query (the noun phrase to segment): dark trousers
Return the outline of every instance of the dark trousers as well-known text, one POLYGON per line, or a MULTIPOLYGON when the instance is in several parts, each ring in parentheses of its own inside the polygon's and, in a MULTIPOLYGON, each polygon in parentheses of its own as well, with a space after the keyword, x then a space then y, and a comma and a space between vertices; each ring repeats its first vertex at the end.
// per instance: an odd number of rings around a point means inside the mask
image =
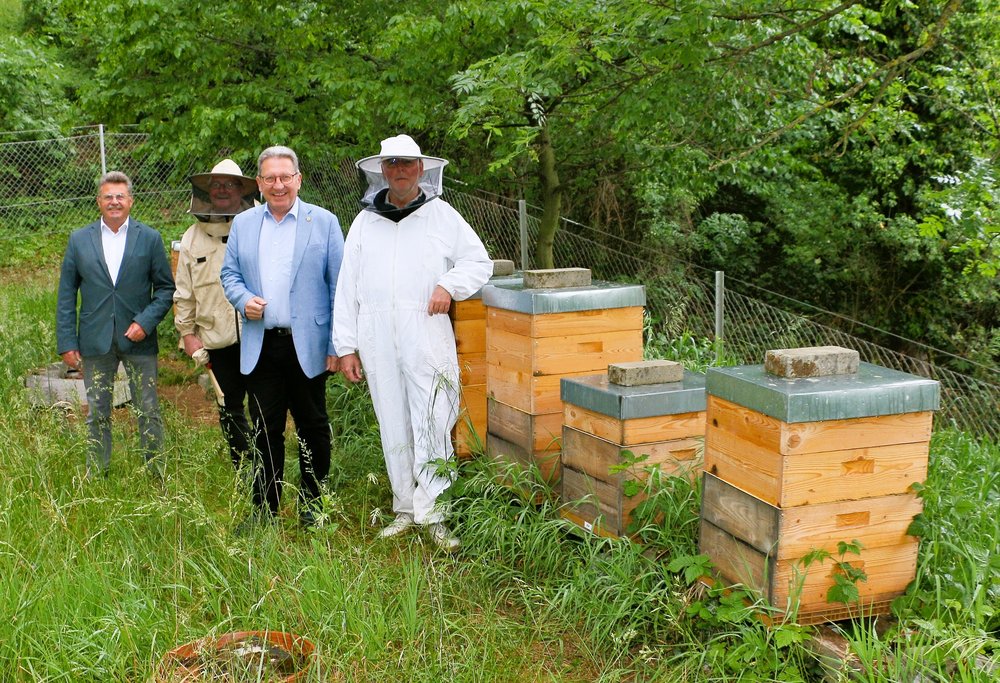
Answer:
POLYGON ((307 378, 299 365, 291 335, 279 335, 269 331, 265 334, 259 360, 255 368, 247 377, 250 413, 255 432, 255 464, 253 502, 259 508, 266 508, 273 515, 278 512, 284 476, 284 431, 289 410, 294 420, 298 439, 300 479, 299 496, 300 511, 320 496, 319 486, 328 473, 330 465, 331 439, 325 399, 326 372, 314 378, 307 378))
POLYGON ((224 395, 224 405, 219 406, 220 426, 228 444, 229 454, 234 466, 238 469, 249 451, 249 442, 250 428, 246 415, 247 378, 240 373, 240 348, 237 343, 227 347, 208 350, 212 371, 224 395))

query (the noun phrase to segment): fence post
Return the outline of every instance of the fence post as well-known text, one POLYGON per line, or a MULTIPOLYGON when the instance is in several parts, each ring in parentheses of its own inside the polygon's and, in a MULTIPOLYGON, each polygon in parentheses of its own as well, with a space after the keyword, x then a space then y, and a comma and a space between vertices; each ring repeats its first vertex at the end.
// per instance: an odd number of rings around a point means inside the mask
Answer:
POLYGON ((527 269, 528 261, 528 239, 527 224, 526 201, 522 199, 518 201, 519 222, 521 270, 527 269))
POLYGON ((725 294, 724 275, 724 271, 715 271, 715 361, 715 365, 719 367, 721 360, 723 343, 724 317, 724 300, 725 294))
POLYGON ((99 124, 99 145, 100 149, 101 171, 102 177, 107 171, 105 145, 104 127, 103 124, 99 124))

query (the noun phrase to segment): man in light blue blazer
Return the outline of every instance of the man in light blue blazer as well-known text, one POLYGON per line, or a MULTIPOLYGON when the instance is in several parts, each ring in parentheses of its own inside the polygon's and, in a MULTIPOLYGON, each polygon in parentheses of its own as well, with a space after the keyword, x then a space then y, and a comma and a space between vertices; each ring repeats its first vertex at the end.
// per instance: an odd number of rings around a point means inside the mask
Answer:
POLYGON ((301 179, 297 155, 289 147, 275 146, 264 150, 259 156, 257 183, 266 203, 237 215, 233 221, 220 278, 227 297, 244 318, 241 346, 241 372, 246 375, 250 410, 255 435, 253 513, 236 528, 240 535, 263 523, 271 523, 278 513, 284 477, 284 429, 289 411, 294 419, 298 440, 300 480, 298 507, 299 521, 306 527, 314 524, 321 484, 329 471, 331 443, 325 388, 326 376, 340 368, 331 339, 332 313, 344 242, 338 219, 327 210, 298 199, 301 179))
POLYGON ((113 381, 120 362, 125 365, 138 418, 140 442, 149 470, 158 479, 162 479, 164 465, 159 455, 164 435, 157 397, 157 326, 169 309, 175 286, 160 234, 154 229, 128 217, 133 203, 131 180, 121 172, 108 172, 99 179, 97 200, 102 219, 71 233, 62 263, 57 302, 57 350, 69 368, 82 369, 88 402, 88 423, 92 445, 87 457, 87 476, 108 473, 112 448, 111 427, 113 381))

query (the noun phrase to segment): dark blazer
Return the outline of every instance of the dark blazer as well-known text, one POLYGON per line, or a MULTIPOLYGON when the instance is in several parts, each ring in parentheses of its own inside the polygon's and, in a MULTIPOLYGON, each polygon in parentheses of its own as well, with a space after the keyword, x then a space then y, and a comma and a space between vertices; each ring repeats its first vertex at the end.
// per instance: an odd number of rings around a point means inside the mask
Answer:
POLYGON ((99 220, 73 232, 70 236, 62 264, 57 301, 57 350, 60 355, 66 351, 79 350, 82 356, 98 355, 110 352, 113 338, 123 354, 152 355, 158 352, 156 328, 171 306, 174 289, 174 282, 162 239, 155 229, 129 218, 125 249, 117 284, 113 284, 104 257, 99 220), (123 335, 133 321, 139 324, 148 336, 142 341, 134 344, 123 335), (77 293, 80 297, 79 315, 77 309, 77 293))

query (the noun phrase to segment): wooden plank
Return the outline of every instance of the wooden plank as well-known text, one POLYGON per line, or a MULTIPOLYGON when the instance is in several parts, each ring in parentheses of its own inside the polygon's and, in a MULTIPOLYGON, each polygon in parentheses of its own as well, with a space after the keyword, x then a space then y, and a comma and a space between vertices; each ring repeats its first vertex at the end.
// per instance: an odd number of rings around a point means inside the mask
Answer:
POLYGON ((643 482, 648 478, 647 467, 659 466, 662 473, 669 475, 680 469, 682 464, 696 467, 694 461, 700 453, 702 442, 692 439, 681 439, 636 446, 631 449, 635 456, 648 456, 645 460, 630 467, 625 472, 613 473, 612 469, 618 467, 623 461, 621 446, 569 427, 564 426, 562 438, 562 460, 565 465, 581 471, 598 480, 619 485, 625 479, 643 482))
POLYGON ((600 438, 626 446, 657 441, 704 436, 705 430, 705 411, 697 412, 622 420, 564 402, 564 424, 580 431, 592 434, 600 438))
POLYGON ((740 540, 758 551, 766 554, 774 552, 779 542, 780 526, 780 510, 706 472, 703 476, 702 502, 700 515, 702 520, 740 540))
POLYGON ((633 330, 583 334, 572 334, 534 339, 532 343, 532 375, 562 375, 579 372, 605 372, 610 363, 643 360, 643 343, 641 329, 633 330))
MULTIPOLYGON (((865 570, 868 579, 857 583, 860 600, 855 606, 855 614, 875 603, 891 600, 905 593, 908 584, 915 578, 918 543, 916 539, 894 546, 885 546, 863 549, 860 555, 850 554, 842 558, 851 565, 865 570)), ((844 604, 829 603, 826 599, 828 590, 835 584, 834 574, 840 572, 836 565, 840 558, 834 557, 804 569, 798 560, 778 560, 774 578, 772 605, 784 609, 796 599, 799 613, 820 613, 833 609, 844 609, 844 604)))
POLYGON ((912 484, 925 481, 927 474, 929 447, 928 442, 917 442, 783 457, 780 505, 786 507, 904 493, 912 490, 912 484))
POLYGON ((452 432, 454 447, 457 455, 464 458, 483 451, 487 429, 487 404, 485 383, 478 385, 462 386, 462 393, 460 399, 460 410, 458 418, 452 432))
POLYGON ((486 317, 486 308, 481 298, 469 299, 461 301, 452 301, 449 311, 449 316, 453 321, 472 320, 480 320, 485 321, 486 317))
POLYGON ((528 451, 491 433, 487 432, 487 452, 490 457, 496 460, 513 464, 526 469, 534 465, 538 468, 542 481, 555 490, 558 490, 561 471, 559 451, 528 451))
POLYGON ((461 385, 477 385, 486 383, 486 356, 485 351, 480 353, 464 353, 458 355, 458 359, 461 385))
MULTIPOLYGON (((525 373, 492 365, 487 363, 487 389, 489 395, 506 404, 533 414, 562 413, 563 407, 561 399, 559 382, 562 377, 558 375, 552 375, 535 377, 525 373)), ((563 376, 584 376, 592 373, 573 373, 563 376)))
POLYGON ((562 507, 559 510, 559 516, 574 524, 579 527, 596 535, 608 538, 618 538, 618 535, 610 532, 600 523, 596 524, 588 518, 582 516, 573 510, 562 507))
POLYGON ((717 573, 726 584, 742 584, 761 594, 771 605, 786 614, 797 614, 796 620, 802 623, 815 623, 834 618, 883 613, 892 599, 902 595, 916 574, 917 539, 898 545, 863 549, 860 555, 846 555, 843 560, 866 571, 867 580, 857 583, 860 600, 850 605, 826 602, 827 591, 834 585, 834 575, 841 571, 836 565, 842 558, 836 557, 804 567, 798 559, 773 562, 770 557, 702 518, 700 527, 699 552, 709 556, 717 573))
POLYGON ((521 372, 535 376, 548 375, 565 375, 569 373, 595 373, 605 371, 611 362, 640 360, 642 356, 642 340, 641 331, 613 332, 598 334, 584 334, 534 339, 492 328, 487 332, 486 351, 488 364, 521 372))
POLYGON ((778 561, 803 557, 812 550, 822 549, 836 554, 838 542, 860 541, 865 549, 904 545, 916 539, 905 534, 914 517, 922 511, 922 501, 914 494, 902 494, 781 509, 781 527, 777 555, 778 561))
POLYGON ((562 490, 561 499, 567 510, 574 513, 591 526, 588 530, 594 531, 593 527, 599 527, 610 535, 619 536, 623 535, 624 531, 621 515, 621 494, 619 488, 567 467, 562 467, 562 490))
POLYGON ((914 494, 893 495, 788 508, 779 508, 768 504, 707 473, 703 480, 702 518, 762 552, 768 553, 778 560, 801 558, 813 550, 824 550, 836 554, 838 543, 858 541, 866 548, 900 545, 913 539, 905 533, 913 519, 922 509, 922 501, 914 494))
POLYGON ((782 459, 771 450, 739 438, 720 428, 715 426, 709 421, 705 438, 704 469, 715 476, 772 505, 778 506, 779 501, 780 483, 782 459))
POLYGON ((735 434, 748 441, 786 455, 791 455, 909 443, 929 442, 932 426, 933 411, 929 411, 859 418, 800 423, 787 423, 709 394, 707 398, 707 419, 710 424, 735 434))
POLYGON ((492 398, 487 398, 487 423, 491 432, 504 439, 527 450, 539 451, 559 450, 562 432, 562 414, 558 412, 545 414, 534 415, 505 404, 492 398))
POLYGON ((453 323, 456 342, 456 349, 459 354, 485 353, 487 348, 486 343, 486 326, 482 320, 458 320, 453 323))
POLYGON ((706 435, 705 467, 707 471, 769 503, 784 508, 842 500, 853 500, 882 495, 906 493, 915 482, 922 482, 927 476, 928 444, 921 442, 785 456, 709 424, 706 435))
POLYGON ((773 573, 773 564, 767 555, 742 542, 734 536, 715 526, 703 518, 700 522, 699 533, 699 553, 707 555, 711 558, 715 570, 726 584, 742 584, 761 594, 765 600, 770 601, 770 577, 773 573))
POLYGON ((559 313, 530 314, 491 307, 486 307, 487 326, 492 330, 502 330, 532 338, 554 337, 577 334, 596 334, 632 330, 642 332, 643 307, 632 307, 601 309, 559 313))

